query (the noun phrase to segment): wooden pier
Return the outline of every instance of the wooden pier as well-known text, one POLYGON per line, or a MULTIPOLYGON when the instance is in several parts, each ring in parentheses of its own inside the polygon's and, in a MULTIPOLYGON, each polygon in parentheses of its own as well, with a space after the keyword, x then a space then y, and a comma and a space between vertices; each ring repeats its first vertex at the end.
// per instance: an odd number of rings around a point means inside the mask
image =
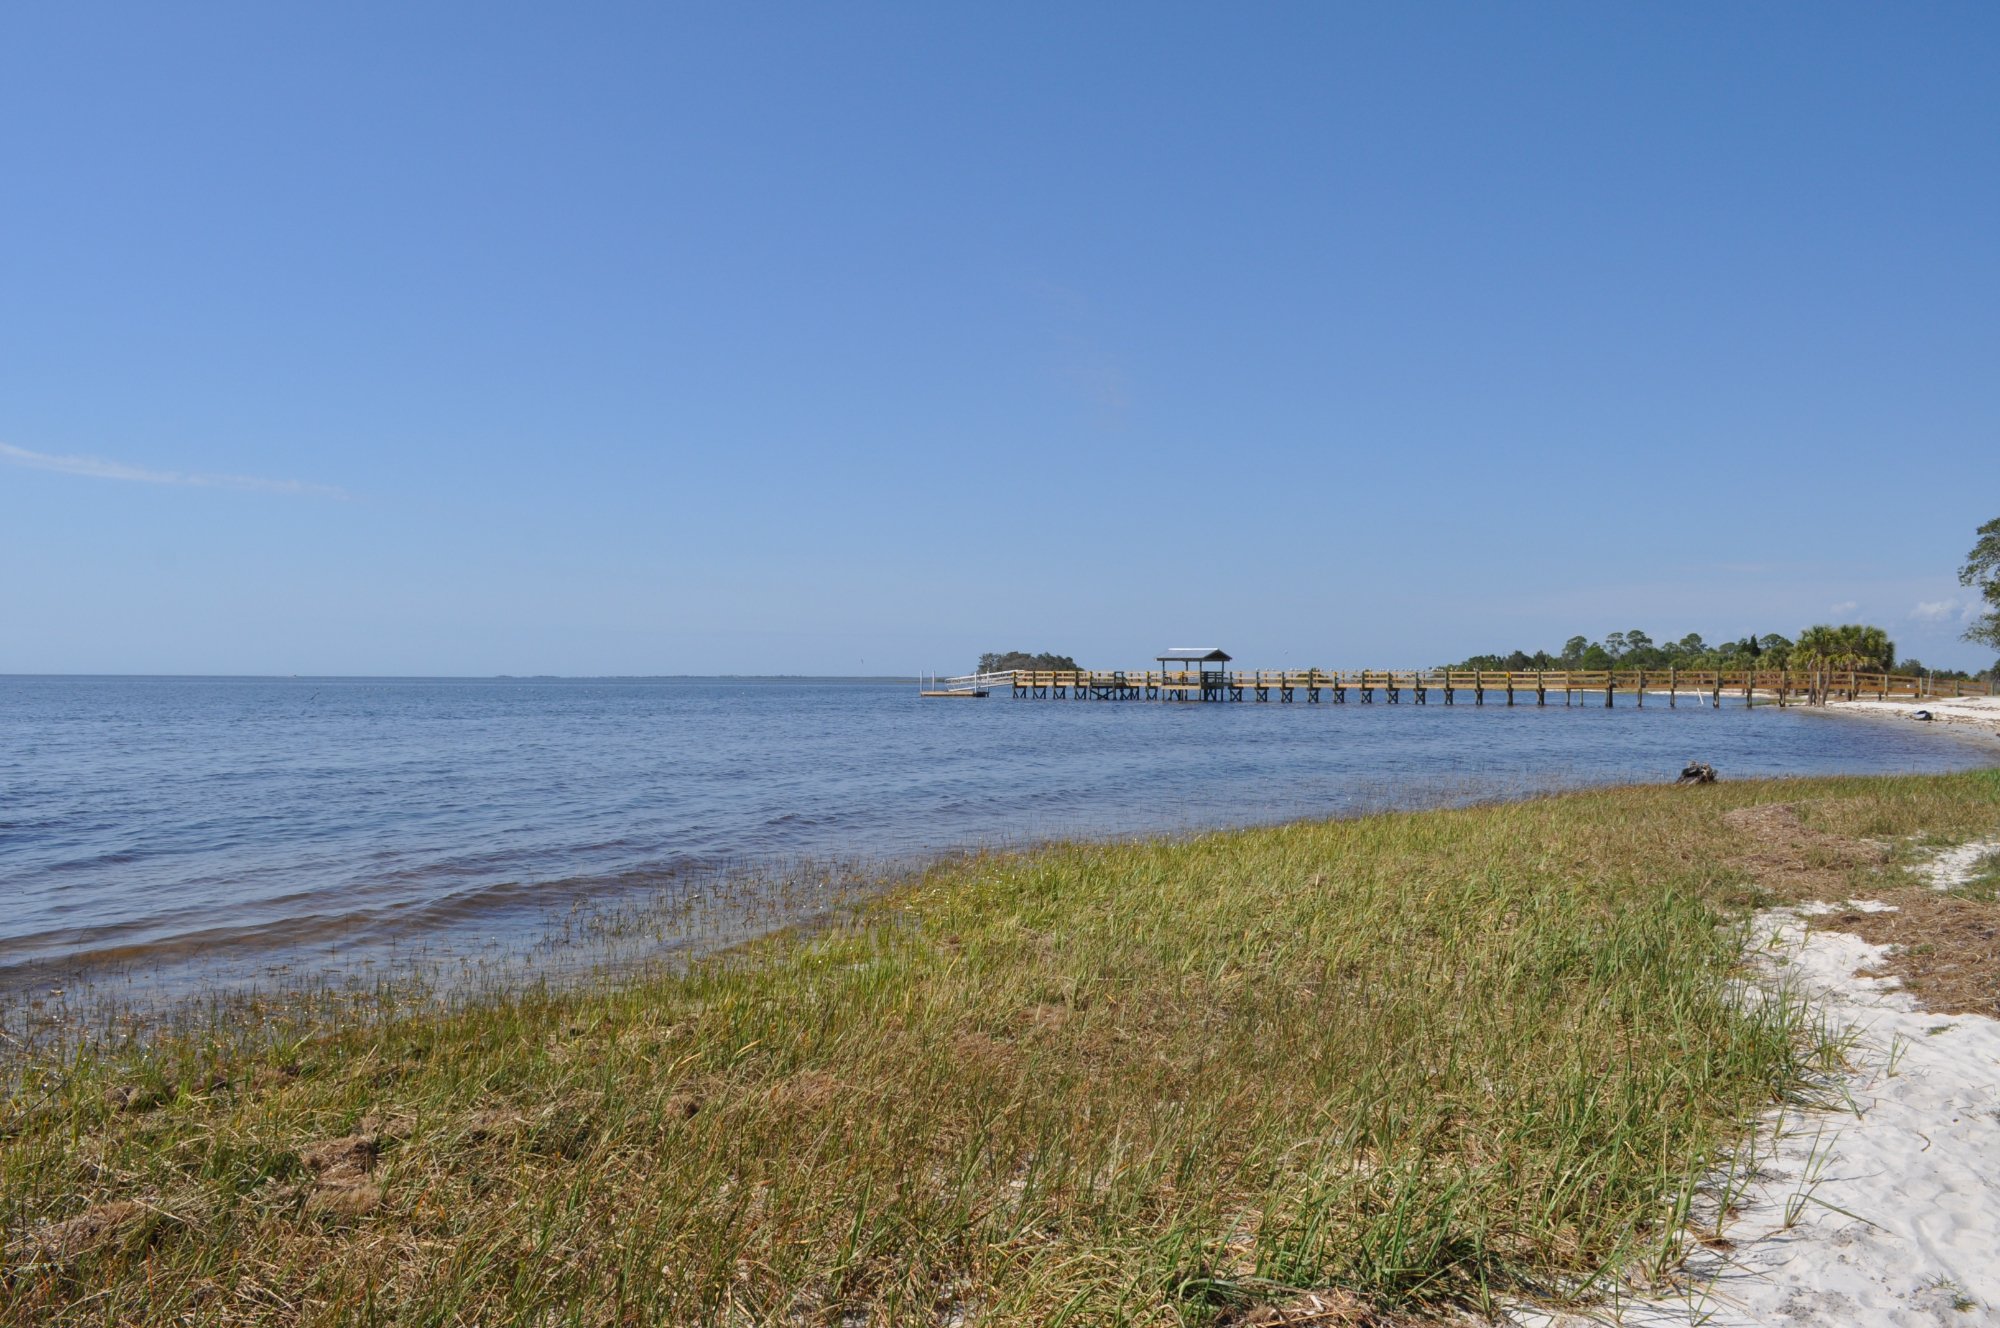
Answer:
POLYGON ((1120 701, 1357 703, 1550 705, 1557 696, 1565 706, 1600 701, 1609 708, 1622 693, 1643 707, 1648 696, 1663 697, 1671 708, 1683 699, 1719 707, 1726 698, 1750 704, 1765 700, 1781 706, 1830 699, 1924 699, 1995 695, 1993 682, 1932 679, 1927 675, 1825 670, 1562 670, 1540 671, 1429 670, 1235 670, 1201 669, 1015 671, 985 676, 996 690, 1006 685, 1014 698, 1120 701))

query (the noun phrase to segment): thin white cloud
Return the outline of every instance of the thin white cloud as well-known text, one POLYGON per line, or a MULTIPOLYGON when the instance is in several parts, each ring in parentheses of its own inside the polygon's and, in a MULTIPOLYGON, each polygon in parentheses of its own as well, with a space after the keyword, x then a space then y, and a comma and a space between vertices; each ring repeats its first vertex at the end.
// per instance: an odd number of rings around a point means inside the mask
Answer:
POLYGON ((338 487, 300 481, 220 474, 208 474, 153 470, 103 458, 47 454, 0 442, 0 460, 22 467, 93 478, 163 485, 216 488, 344 499, 349 495, 338 487))
POLYGON ((1854 612, 1860 607, 1857 601, 1848 600, 1830 605, 1829 612, 1834 615, 1846 615, 1854 612))
POLYGON ((1961 607, 1955 599, 1919 602, 1908 615, 1913 620, 1926 623, 1941 623, 1953 616, 1961 607))

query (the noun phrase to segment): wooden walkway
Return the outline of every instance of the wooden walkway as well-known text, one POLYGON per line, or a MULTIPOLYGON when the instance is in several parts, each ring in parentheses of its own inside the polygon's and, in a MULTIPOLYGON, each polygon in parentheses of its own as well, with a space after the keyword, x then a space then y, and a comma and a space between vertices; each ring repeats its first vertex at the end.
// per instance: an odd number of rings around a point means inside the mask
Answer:
POLYGON ((1181 671, 1018 671, 986 676, 996 688, 1010 684, 1013 697, 1037 699, 1343 703, 1347 701, 1426 704, 1548 704, 1558 695, 1566 706, 1600 699, 1609 708, 1622 693, 1643 706, 1648 695, 1665 696, 1669 707, 1684 699, 1719 707, 1726 696, 1750 704, 1764 698, 1780 706, 1823 699, 1921 699, 1994 695, 1994 683, 1931 679, 1927 676, 1824 670, 1768 670, 1464 671, 1454 670, 1312 671, 1225 670, 1181 671))

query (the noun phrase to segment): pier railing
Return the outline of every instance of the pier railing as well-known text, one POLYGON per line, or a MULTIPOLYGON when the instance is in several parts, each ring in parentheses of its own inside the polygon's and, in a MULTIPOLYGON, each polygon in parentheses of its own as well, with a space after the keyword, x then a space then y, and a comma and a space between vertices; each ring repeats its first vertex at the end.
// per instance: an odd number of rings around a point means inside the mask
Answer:
POLYGON ((1006 670, 943 678, 935 680, 942 687, 957 691, 986 691, 1012 687, 1016 671, 1006 670))
POLYGON ((976 676, 995 689, 1009 685, 1014 695, 1079 699, 1152 699, 1293 700, 1297 695, 1316 702, 1326 693, 1338 704, 1352 692, 1371 702, 1379 692, 1392 704, 1407 696, 1422 705, 1435 693, 1448 705, 1461 697, 1481 705, 1490 697, 1512 705, 1523 695, 1545 705, 1549 696, 1560 694, 1566 703, 1578 697, 1629 695, 1643 705, 1647 695, 1666 695, 1672 705, 1683 695, 1720 705, 1721 698, 1770 699, 1782 704, 1840 699, 1937 699, 1995 695, 2000 689, 1990 680, 1937 679, 1929 675, 1822 669, 1752 670, 1690 670, 1686 669, 1505 671, 1497 670, 1020 670, 976 676))

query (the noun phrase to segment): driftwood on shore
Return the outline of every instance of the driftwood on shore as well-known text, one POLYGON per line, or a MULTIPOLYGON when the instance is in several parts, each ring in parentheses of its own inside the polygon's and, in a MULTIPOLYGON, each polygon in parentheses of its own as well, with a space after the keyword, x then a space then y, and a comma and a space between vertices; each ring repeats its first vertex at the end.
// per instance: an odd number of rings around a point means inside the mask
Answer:
POLYGON ((1718 776, 1713 766, 1706 763, 1690 761, 1684 768, 1676 781, 1676 785, 1703 784, 1712 784, 1717 782, 1718 776))

